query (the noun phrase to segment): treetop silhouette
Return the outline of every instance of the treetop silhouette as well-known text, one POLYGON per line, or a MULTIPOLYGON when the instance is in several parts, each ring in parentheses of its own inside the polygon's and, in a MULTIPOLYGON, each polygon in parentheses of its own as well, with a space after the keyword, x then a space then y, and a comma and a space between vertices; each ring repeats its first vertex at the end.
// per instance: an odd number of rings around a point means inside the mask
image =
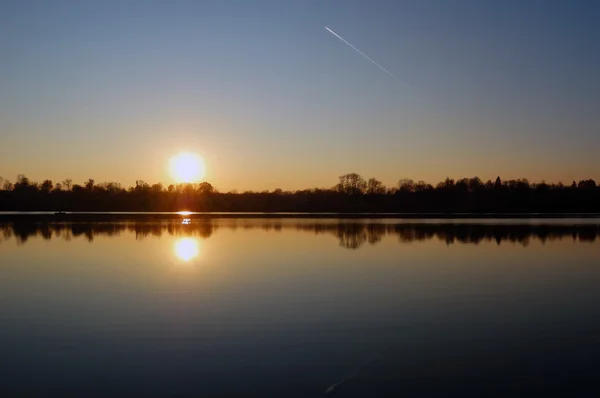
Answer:
POLYGON ((182 210, 212 212, 360 212, 381 213, 392 212, 409 213, 413 212, 452 213, 589 213, 600 212, 600 189, 592 179, 584 179, 566 186, 561 183, 530 183, 527 179, 503 180, 498 176, 493 183, 490 179, 485 183, 478 177, 455 179, 447 178, 434 186, 424 181, 414 181, 410 179, 400 179, 395 187, 387 187, 376 178, 365 179, 357 173, 349 173, 339 177, 338 183, 330 188, 316 188, 293 191, 278 189, 270 191, 220 192, 208 182, 164 185, 159 183, 151 185, 142 180, 137 180, 135 186, 124 188, 117 182, 97 182, 91 178, 79 185, 68 179, 56 184, 47 179, 39 183, 30 181, 25 175, 19 175, 14 183, 0 177, 0 211, 178 211, 182 210))

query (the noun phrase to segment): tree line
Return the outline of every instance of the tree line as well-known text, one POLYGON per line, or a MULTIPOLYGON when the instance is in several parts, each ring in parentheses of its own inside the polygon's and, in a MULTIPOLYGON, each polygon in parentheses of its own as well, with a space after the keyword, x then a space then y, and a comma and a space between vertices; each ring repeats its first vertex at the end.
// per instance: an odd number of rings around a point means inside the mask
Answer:
POLYGON ((338 183, 330 188, 316 188, 293 191, 278 189, 270 191, 220 192, 208 182, 164 185, 159 183, 151 185, 139 179, 134 186, 126 188, 115 182, 96 183, 92 178, 81 184, 74 184, 70 178, 56 184, 47 179, 40 183, 31 181, 21 174, 14 183, 0 177, 0 211, 177 211, 184 210, 206 212, 360 212, 379 213, 385 212, 416 213, 587 213, 600 212, 600 189, 592 179, 582 180, 566 185, 560 183, 530 183, 527 179, 484 181, 477 177, 456 180, 448 178, 434 186, 426 182, 400 179, 395 187, 387 187, 376 178, 365 179, 357 173, 349 173, 339 177, 338 183))

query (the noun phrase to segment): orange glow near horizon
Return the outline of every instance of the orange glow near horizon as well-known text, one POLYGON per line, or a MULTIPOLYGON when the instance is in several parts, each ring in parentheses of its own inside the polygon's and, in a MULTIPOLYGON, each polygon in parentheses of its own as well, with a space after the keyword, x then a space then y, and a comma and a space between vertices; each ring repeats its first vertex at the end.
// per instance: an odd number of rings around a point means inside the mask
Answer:
POLYGON ((169 165, 171 177, 179 183, 187 183, 196 182, 205 177, 205 163, 202 157, 196 154, 188 152, 183 152, 174 156, 170 160, 169 165))

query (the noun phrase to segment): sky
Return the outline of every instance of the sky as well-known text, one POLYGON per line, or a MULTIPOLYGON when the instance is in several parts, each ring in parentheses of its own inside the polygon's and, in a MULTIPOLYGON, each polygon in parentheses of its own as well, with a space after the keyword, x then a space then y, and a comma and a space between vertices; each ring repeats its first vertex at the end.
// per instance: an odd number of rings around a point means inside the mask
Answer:
POLYGON ((600 176, 600 3, 591 1, 495 1, 457 0, 371 1, 337 0, 100 1, 0 1, 0 176, 13 181, 21 173, 33 180, 117 181, 128 187, 137 181, 173 183, 168 168, 169 158, 182 150, 197 153, 206 160, 206 180, 222 191, 234 190, 295 189, 333 186, 341 174, 356 172, 366 178, 375 177, 392 187, 402 177, 434 183, 447 177, 516 178, 567 182, 600 176), (326 30, 325 25, 401 80, 396 80, 326 30))

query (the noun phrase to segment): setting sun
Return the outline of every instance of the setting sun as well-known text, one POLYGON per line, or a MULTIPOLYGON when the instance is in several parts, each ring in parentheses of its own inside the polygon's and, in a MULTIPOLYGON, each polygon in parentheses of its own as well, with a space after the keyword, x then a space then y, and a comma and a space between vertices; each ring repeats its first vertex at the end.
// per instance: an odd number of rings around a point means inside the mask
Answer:
POLYGON ((175 156, 170 159, 170 174, 178 183, 186 183, 198 181, 204 177, 205 171, 205 167, 204 160, 198 155, 193 153, 185 152, 175 156))

